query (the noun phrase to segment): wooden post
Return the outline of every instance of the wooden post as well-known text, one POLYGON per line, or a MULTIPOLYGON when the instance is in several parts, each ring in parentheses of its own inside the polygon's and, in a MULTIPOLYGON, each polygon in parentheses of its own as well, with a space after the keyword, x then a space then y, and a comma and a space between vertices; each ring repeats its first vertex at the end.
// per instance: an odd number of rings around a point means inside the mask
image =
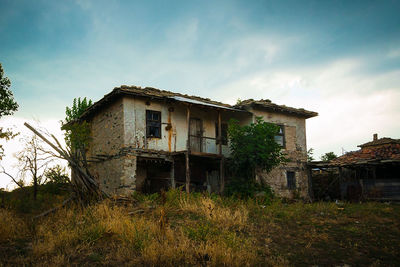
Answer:
POLYGON ((187 142, 186 146, 187 146, 185 157, 186 155, 186 192, 189 193, 190 191, 190 166, 189 162, 190 144, 190 107, 188 104, 187 109, 187 142))
POLYGON ((372 169, 372 174, 374 181, 376 178, 376 166, 373 166, 372 169))
POLYGON ((343 187, 342 189, 343 185, 343 176, 342 167, 340 167, 338 168, 339 176, 339 182, 340 190, 341 200, 344 200, 345 196, 345 192, 343 187))
POLYGON ((218 110, 218 135, 217 139, 219 143, 219 155, 221 156, 220 163, 220 194, 223 194, 224 190, 224 158, 222 154, 222 127, 221 114, 221 110, 218 110))
POLYGON ((307 167, 308 183, 308 191, 310 200, 312 203, 314 199, 314 195, 312 183, 312 167, 308 166, 307 167))
POLYGON ((176 187, 175 175, 174 168, 175 163, 174 160, 172 160, 171 165, 171 169, 170 173, 171 179, 171 185, 174 190, 176 187))
POLYGON ((225 187, 224 180, 225 180, 224 177, 224 158, 225 157, 221 156, 220 163, 220 194, 223 194, 224 190, 224 185, 225 187))
POLYGON ((218 135, 217 139, 219 143, 218 142, 219 146, 219 155, 222 155, 222 127, 221 116, 221 112, 222 111, 218 110, 218 135))

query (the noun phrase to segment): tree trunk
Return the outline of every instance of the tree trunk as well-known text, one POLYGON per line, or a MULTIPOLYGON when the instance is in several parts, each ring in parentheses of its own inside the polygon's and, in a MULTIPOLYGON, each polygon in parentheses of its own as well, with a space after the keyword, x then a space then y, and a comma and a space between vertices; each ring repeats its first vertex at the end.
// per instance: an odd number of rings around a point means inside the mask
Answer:
POLYGON ((37 177, 34 177, 33 181, 34 180, 33 188, 34 186, 33 190, 34 190, 33 192, 33 197, 35 202, 37 199, 37 194, 38 188, 37 177))

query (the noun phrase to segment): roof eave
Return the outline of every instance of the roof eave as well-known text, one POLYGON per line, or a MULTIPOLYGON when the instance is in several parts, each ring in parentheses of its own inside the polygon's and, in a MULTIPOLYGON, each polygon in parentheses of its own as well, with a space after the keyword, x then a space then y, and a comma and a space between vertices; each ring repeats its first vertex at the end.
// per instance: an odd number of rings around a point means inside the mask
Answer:
POLYGON ((248 104, 236 106, 233 106, 237 108, 254 107, 252 108, 257 107, 266 110, 285 114, 294 115, 306 118, 306 119, 318 116, 318 113, 316 112, 305 110, 303 109, 301 110, 293 108, 288 109, 288 108, 281 107, 277 104, 276 107, 269 106, 265 106, 261 104, 255 103, 251 103, 249 104, 248 104))

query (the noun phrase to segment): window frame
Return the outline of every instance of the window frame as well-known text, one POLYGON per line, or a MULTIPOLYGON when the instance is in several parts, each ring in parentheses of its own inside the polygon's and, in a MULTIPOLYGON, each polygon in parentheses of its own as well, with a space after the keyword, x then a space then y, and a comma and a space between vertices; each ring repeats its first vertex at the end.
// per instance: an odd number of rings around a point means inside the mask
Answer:
POLYGON ((296 172, 294 171, 287 170, 286 173, 287 189, 290 190, 296 190, 297 186, 296 185, 296 172), (293 174, 292 178, 289 177, 292 176, 288 174, 293 174))
MULTIPOLYGON (((278 134, 274 136, 274 138, 278 136, 282 136, 282 148, 285 149, 286 149, 285 130, 285 125, 281 124, 277 124, 275 125, 279 126, 282 131, 282 133, 279 132, 278 134)), ((280 145, 276 140, 274 141, 276 142, 280 145)))
POLYGON ((161 131, 162 131, 161 124, 161 111, 153 110, 147 110, 146 108, 146 137, 149 138, 157 138, 161 139, 162 134, 161 131), (151 130, 150 129, 153 128, 159 128, 158 135, 150 135, 151 130), (153 114, 158 114, 158 120, 154 120, 153 118, 153 114), (150 115, 150 120, 149 118, 150 115))

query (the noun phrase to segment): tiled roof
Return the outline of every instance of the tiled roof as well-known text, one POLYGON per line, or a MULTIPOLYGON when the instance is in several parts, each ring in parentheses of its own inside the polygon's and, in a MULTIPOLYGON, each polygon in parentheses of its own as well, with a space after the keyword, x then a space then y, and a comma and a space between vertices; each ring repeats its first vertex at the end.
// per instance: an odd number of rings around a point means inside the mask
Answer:
POLYGON ((262 109, 271 111, 284 113, 293 114, 307 118, 309 118, 317 116, 318 114, 317 112, 309 111, 302 108, 296 108, 290 107, 283 105, 279 105, 271 102, 271 100, 267 99, 266 100, 262 99, 260 100, 249 99, 242 101, 233 107, 239 108, 252 107, 257 107, 262 109))
POLYGON ((364 147, 376 146, 388 144, 400 144, 400 139, 394 139, 385 137, 383 138, 382 138, 369 142, 363 144, 358 146, 359 147, 363 148, 364 147))
POLYGON ((114 88, 113 92, 114 91, 118 91, 129 94, 152 97, 168 98, 175 97, 181 97, 198 101, 206 103, 224 107, 232 107, 228 104, 227 104, 220 102, 211 100, 208 98, 204 98, 197 96, 193 96, 185 94, 182 94, 164 90, 162 90, 150 87, 146 87, 130 86, 122 85, 122 86, 114 88))
POLYGON ((185 102, 197 105, 201 105, 209 107, 218 108, 228 109, 238 111, 242 111, 242 110, 233 108, 231 105, 196 96, 192 96, 154 88, 150 87, 146 87, 132 86, 123 85, 119 87, 115 87, 112 91, 96 102, 83 113, 80 118, 86 118, 97 111, 107 103, 112 100, 119 96, 124 95, 128 95, 146 97, 153 99, 165 100, 172 101, 185 102))
POLYGON ((400 161, 400 143, 386 143, 379 146, 372 146, 362 147, 360 150, 347 153, 346 154, 335 159, 330 161, 328 165, 335 165, 340 166, 357 164, 361 164, 369 162, 392 161, 400 161))
POLYGON ((207 107, 229 109, 235 111, 247 112, 244 107, 248 105, 262 105, 272 111, 279 112, 283 112, 302 116, 307 118, 319 115, 315 112, 313 112, 302 109, 298 109, 272 103, 268 100, 262 100, 256 101, 251 99, 242 101, 240 105, 231 106, 231 105, 205 98, 172 92, 170 91, 162 90, 150 87, 144 87, 123 85, 115 88, 111 92, 95 103, 82 114, 81 118, 85 118, 96 112, 98 110, 104 105, 118 96, 123 95, 129 95, 147 97, 153 99, 158 99, 162 100, 184 102, 197 105, 202 105, 207 107))

